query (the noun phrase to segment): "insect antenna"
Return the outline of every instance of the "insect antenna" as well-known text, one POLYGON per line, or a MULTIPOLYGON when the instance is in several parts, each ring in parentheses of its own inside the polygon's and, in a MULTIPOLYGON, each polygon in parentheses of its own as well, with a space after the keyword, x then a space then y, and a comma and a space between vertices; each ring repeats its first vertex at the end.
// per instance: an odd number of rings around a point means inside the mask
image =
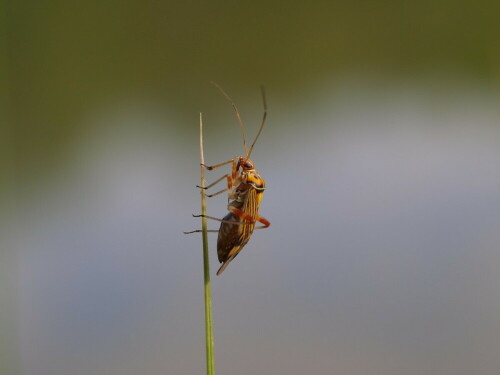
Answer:
MULTIPOLYGON (((221 91, 221 92, 228 100, 231 104, 236 114, 237 119, 239 123, 242 134, 245 153, 245 156, 246 154, 248 159, 248 152, 246 143, 245 130, 243 122, 241 118, 240 113, 236 105, 232 99, 229 96, 216 82, 212 81, 211 83, 217 88, 221 91)), ((252 147, 253 149, 253 145, 252 143, 252 147)))
POLYGON ((266 95, 264 86, 261 86, 261 91, 263 100, 264 112, 260 127, 256 136, 247 154, 246 155, 247 159, 251 157, 250 156, 253 150, 253 148, 262 131, 266 121, 267 115, 267 106, 266 95))

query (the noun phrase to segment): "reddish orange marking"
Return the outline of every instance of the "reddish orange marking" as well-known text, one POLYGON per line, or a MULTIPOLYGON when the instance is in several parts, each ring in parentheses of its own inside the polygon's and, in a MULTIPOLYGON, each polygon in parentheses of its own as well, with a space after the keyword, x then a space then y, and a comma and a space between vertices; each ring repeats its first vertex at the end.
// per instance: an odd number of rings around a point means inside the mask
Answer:
POLYGON ((256 219, 263 224, 264 224, 264 228, 270 226, 270 222, 266 219, 262 217, 261 218, 260 216, 256 219))
POLYGON ((251 223, 255 223, 255 219, 251 216, 244 212, 239 209, 233 207, 229 207, 230 211, 239 217, 251 223))

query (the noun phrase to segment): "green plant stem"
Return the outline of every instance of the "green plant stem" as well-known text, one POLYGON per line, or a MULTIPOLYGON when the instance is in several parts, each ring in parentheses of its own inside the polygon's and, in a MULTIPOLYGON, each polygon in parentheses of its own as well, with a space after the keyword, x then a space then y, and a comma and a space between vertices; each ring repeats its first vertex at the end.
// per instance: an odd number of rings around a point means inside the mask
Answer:
POLYGON ((203 132, 202 115, 200 112, 200 147, 201 181, 200 185, 201 187, 201 210, 202 216, 201 220, 202 228, 203 254, 204 284, 205 310, 206 347, 206 353, 207 375, 215 375, 215 364, 214 353, 212 312, 211 299, 210 276, 207 226, 206 209, 205 176, 205 168, 203 146, 203 132))

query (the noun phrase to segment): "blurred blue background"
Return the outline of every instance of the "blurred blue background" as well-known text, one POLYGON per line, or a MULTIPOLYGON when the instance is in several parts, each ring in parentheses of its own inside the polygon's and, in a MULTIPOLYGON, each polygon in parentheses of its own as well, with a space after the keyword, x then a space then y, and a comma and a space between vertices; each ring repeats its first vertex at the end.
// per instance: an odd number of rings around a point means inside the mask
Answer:
MULTIPOLYGON (((205 156, 208 163, 220 162, 244 152, 239 129, 231 106, 209 82, 221 83, 238 105, 252 140, 263 112, 259 84, 267 86, 269 118, 252 158, 268 185, 260 213, 273 223, 269 229, 257 232, 236 260, 217 278, 216 235, 210 237, 217 374, 264 374, 496 375, 500 373, 500 105, 500 7, 497 3, 437 0, 418 2, 323 1, 310 4, 272 1, 215 2, 105 1, 8 1, 1 6, 1 147, 0 282, 0 373, 9 375, 198 374, 205 370, 202 261, 200 236, 181 234, 200 225, 190 214, 199 212, 198 115, 203 112, 205 128, 205 156)), ((209 201, 209 213, 220 218, 226 213, 226 197, 220 196, 209 201)), ((224 173, 217 171, 208 176, 210 182, 224 173)))

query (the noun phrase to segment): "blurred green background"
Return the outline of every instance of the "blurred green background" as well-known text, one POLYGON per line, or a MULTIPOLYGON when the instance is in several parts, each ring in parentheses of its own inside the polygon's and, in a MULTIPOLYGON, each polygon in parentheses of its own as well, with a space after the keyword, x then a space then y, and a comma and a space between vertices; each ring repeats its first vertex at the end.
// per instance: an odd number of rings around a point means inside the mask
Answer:
MULTIPOLYGON (((431 1, 414 2, 358 1, 277 2, 59 1, 6 1, 1 7, 1 172, 1 302, 0 373, 29 375, 86 374, 146 374, 203 373, 204 359, 201 249, 200 238, 181 234, 200 225, 190 215, 198 211, 198 112, 204 113, 206 160, 213 164, 243 153, 240 133, 230 105, 209 82, 216 81, 227 90, 241 110, 251 140, 263 113, 258 85, 266 85, 270 118, 252 157, 269 186, 260 210, 273 226, 255 234, 243 253, 213 285, 217 373, 330 374, 498 374, 500 370, 500 273, 500 133, 498 104, 500 77, 500 4, 492 1, 431 1)), ((219 196, 209 206, 213 217, 225 215, 226 200, 219 196)), ((212 270, 216 270, 215 241, 212 237, 212 270)))

